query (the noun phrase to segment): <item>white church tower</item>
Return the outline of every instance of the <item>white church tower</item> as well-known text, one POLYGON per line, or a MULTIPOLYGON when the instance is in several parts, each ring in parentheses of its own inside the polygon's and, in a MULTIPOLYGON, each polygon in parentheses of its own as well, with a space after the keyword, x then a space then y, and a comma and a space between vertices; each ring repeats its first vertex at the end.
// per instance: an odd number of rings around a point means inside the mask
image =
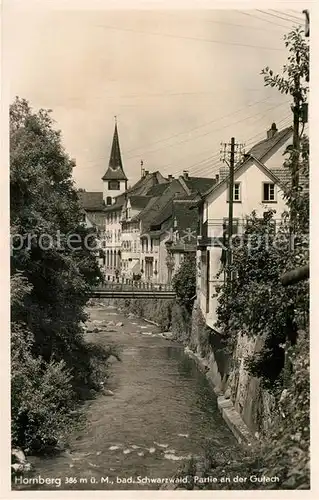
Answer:
POLYGON ((122 162, 119 141, 117 126, 117 121, 115 116, 115 127, 108 169, 102 178, 103 182, 103 199, 106 205, 112 205, 115 199, 115 197, 123 193, 127 190, 127 178, 124 172, 122 162))

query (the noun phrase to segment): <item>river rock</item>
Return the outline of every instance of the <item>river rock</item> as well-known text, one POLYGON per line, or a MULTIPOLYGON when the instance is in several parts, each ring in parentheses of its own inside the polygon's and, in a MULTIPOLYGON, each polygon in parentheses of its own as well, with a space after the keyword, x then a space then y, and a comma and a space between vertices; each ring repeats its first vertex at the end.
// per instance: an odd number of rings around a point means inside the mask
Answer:
POLYGON ((168 339, 172 339, 173 335, 173 333, 171 332, 163 332, 162 331, 161 336, 168 339))
POLYGON ((23 473, 28 472, 32 470, 32 466, 31 463, 27 462, 26 457, 24 453, 21 449, 15 448, 13 448, 11 454, 11 462, 12 460, 11 468, 13 473, 17 473, 18 472, 23 473))
POLYGON ((13 458, 17 459, 15 461, 19 463, 24 463, 26 462, 26 458, 24 453, 21 449, 13 448, 11 454, 12 454, 12 458, 13 458))
POLYGON ((117 323, 116 324, 117 327, 122 327, 123 326, 123 322, 119 322, 117 323))
POLYGON ((113 396, 114 394, 114 392, 108 389, 104 391, 104 395, 109 396, 113 396))
POLYGON ((158 443, 154 441, 154 444, 158 446, 158 447, 165 448, 166 448, 170 445, 166 444, 158 443))
POLYGON ((112 320, 108 322, 107 325, 110 326, 115 326, 114 320, 113 322, 112 320))

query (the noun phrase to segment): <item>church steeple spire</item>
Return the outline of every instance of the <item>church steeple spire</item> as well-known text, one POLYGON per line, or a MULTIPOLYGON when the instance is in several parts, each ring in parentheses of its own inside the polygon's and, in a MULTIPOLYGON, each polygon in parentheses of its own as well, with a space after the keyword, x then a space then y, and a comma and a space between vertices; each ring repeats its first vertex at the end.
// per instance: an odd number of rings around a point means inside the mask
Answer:
POLYGON ((124 172, 123 167, 120 148, 118 132, 117 123, 117 118, 115 115, 115 125, 112 144, 110 157, 109 162, 109 166, 106 172, 102 178, 102 180, 128 180, 124 172))

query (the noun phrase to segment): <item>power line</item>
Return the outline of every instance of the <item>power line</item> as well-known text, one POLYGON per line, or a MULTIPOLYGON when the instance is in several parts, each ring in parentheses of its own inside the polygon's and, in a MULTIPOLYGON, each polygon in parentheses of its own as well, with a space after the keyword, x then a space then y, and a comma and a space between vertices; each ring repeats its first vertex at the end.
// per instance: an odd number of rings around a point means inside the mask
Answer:
POLYGON ((266 47, 240 43, 236 42, 229 42, 202 38, 186 36, 176 35, 164 33, 137 30, 130 28, 121 28, 112 26, 104 25, 97 25, 97 27, 110 30, 131 32, 149 35, 161 36, 166 37, 180 39, 185 39, 189 40, 220 44, 225 45, 253 48, 260 50, 269 50, 282 51, 285 49, 270 47, 266 47))
POLYGON ((245 28, 246 29, 253 29, 270 32, 273 33, 278 33, 279 35, 279 31, 269 29, 265 28, 261 28, 259 27, 246 25, 231 23, 220 21, 206 20, 207 23, 212 23, 216 24, 232 26, 245 28))
POLYGON ((238 11, 240 13, 247 16, 252 17, 256 19, 261 20, 265 22, 267 22, 273 25, 274 25, 287 29, 287 26, 282 25, 269 20, 262 17, 257 16, 246 12, 238 11))
MULTIPOLYGON (((209 134, 213 131, 218 129, 214 129, 203 134, 169 145, 146 152, 146 153, 151 154, 158 151, 163 149, 173 147, 182 144, 191 140, 196 140, 209 134)), ((270 99, 265 99, 265 100, 253 103, 254 104, 248 105, 242 109, 224 116, 224 117, 212 120, 209 124, 214 123, 222 119, 233 115, 246 108, 251 107, 257 104, 260 104, 269 100, 270 99)), ((257 115, 251 115, 244 118, 234 123, 227 124, 224 126, 219 128, 223 129, 241 122, 253 117, 257 115)), ((286 104, 290 101, 286 101, 274 107, 276 108, 286 104)), ((127 159, 131 159, 140 156, 140 152, 139 154, 128 157, 127 159)), ((208 124, 200 126, 196 127, 192 130, 202 128, 208 124)), ((273 107, 269 109, 275 109, 273 107)), ((180 135, 179 133, 175 135, 180 135)))
MULTIPOLYGON (((266 99, 260 100, 239 109, 221 117, 216 118, 205 123, 187 130, 180 132, 159 140, 147 144, 147 146, 153 145, 170 140, 181 135, 188 134, 196 130, 198 130, 212 124, 245 110, 250 107, 252 107, 258 104, 262 104, 270 100, 267 97, 266 99)), ((123 152, 123 154, 127 154, 134 151, 145 149, 145 145, 129 150, 123 152)), ((127 160, 139 157, 142 153, 145 154, 145 151, 135 154, 126 158, 127 160)), ((98 160, 103 160, 108 158, 104 156, 91 161, 94 162, 98 160)), ((149 151, 149 153, 156 152, 164 148, 157 148, 157 149, 149 151)), ((189 139, 186 141, 182 141, 176 144, 184 143, 191 139, 189 139)), ((173 144, 166 147, 171 147, 175 145, 173 144)), ((196 137, 201 137, 200 135, 196 137)), ((89 162, 91 160, 86 160, 89 162)))
MULTIPOLYGON (((214 131, 224 129, 255 117, 263 113, 262 118, 266 115, 262 112, 259 113, 244 117, 236 122, 229 123, 221 127, 216 128, 198 136, 189 138, 185 140, 180 141, 176 143, 171 144, 146 152, 144 150, 144 154, 151 154, 160 150, 176 146, 192 140, 195 140, 210 134, 214 131)), ((266 98, 266 99, 252 103, 236 111, 222 117, 215 119, 193 128, 187 131, 178 133, 164 139, 161 139, 152 144, 166 141, 178 136, 186 134, 199 129, 233 115, 250 107, 267 102, 270 98, 266 98)), ((272 106, 266 110, 266 114, 269 111, 287 104, 290 101, 286 101, 278 105, 272 106)), ((138 157, 140 157, 142 153, 140 153, 127 157, 126 160, 129 160, 138 157)), ((105 155, 95 160, 90 160, 93 162, 106 159, 105 155)), ((143 149, 143 146, 139 147, 134 149, 143 149)), ((173 164, 168 164, 167 167, 168 167, 173 164)), ((129 151, 124 152, 128 153, 129 151)))
MULTIPOLYGON (((195 166, 196 167, 198 166, 199 168, 194 168, 193 171, 195 173, 207 172, 207 170, 209 170, 213 172, 215 171, 212 167, 220 165, 220 161, 215 161, 211 163, 206 167, 200 166, 200 163, 210 162, 210 158, 212 159, 217 156, 219 157, 219 153, 216 154, 211 156, 207 158, 196 164, 191 165, 186 167, 188 168, 186 169, 190 169, 195 166)), ((255 143, 257 137, 265 134, 263 133, 265 132, 259 132, 259 133, 252 136, 247 140, 249 142, 245 142, 245 146, 249 146, 251 144, 255 143)), ((288 118, 290 122, 290 115, 287 115, 286 117, 276 122, 279 124, 288 120, 288 118)), ((174 175, 181 170, 176 170, 178 171, 173 172, 173 176, 174 175)))
POLYGON ((287 22, 292 23, 293 21, 278 15, 274 14, 273 14, 270 12, 265 11, 257 9, 257 11, 266 15, 268 15, 274 17, 278 19, 281 19, 287 22))
MULTIPOLYGON (((213 158, 217 157, 219 158, 219 154, 217 153, 205 159, 200 162, 194 164, 187 167, 188 169, 193 168, 193 170, 193 172, 199 171, 204 173, 207 169, 211 169, 214 165, 220 165, 219 159, 217 161, 211 162, 213 158), (208 163, 206 162, 210 162, 209 166, 203 169, 203 165, 200 164, 203 163, 208 163), (194 168, 193 167, 197 167, 199 168, 194 168)), ((248 138, 249 143, 244 144, 248 146, 250 142, 254 142, 257 140, 252 140, 257 137, 261 135, 264 135, 264 132, 259 132, 261 133, 256 134, 249 139, 248 138)), ((284 121, 289 117, 285 117, 285 118, 276 122, 279 124, 283 121, 284 121)), ((181 170, 181 168, 173 172, 173 176, 181 170)), ((164 167, 160 167, 164 169, 164 173, 166 169, 164 167)))
MULTIPOLYGON (((205 123, 188 130, 174 134, 163 139, 160 139, 152 143, 147 144, 150 145, 154 145, 158 143, 166 141, 178 136, 191 133, 192 132, 200 129, 224 119, 225 118, 227 118, 244 110, 246 110, 247 107, 251 107, 258 104, 261 104, 268 101, 270 99, 268 98, 258 101, 255 102, 247 106, 241 108, 228 114, 205 123)), ((138 150, 145 148, 145 146, 139 146, 141 147, 134 148, 125 152, 125 154, 138 150)), ((132 158, 136 156, 139 156, 135 154, 132 158)))
MULTIPOLYGON (((189 141, 190 140, 195 140, 210 134, 213 131, 223 129, 237 124, 247 120, 256 116, 257 115, 251 115, 249 116, 244 118, 236 122, 228 124, 222 127, 218 127, 218 129, 214 129, 205 133, 200 135, 193 138, 178 142, 178 143, 171 145, 166 146, 167 148, 170 147, 178 145, 189 141)), ((288 103, 288 101, 286 101, 269 109, 266 111, 277 108, 288 103)), ((152 153, 164 148, 159 148, 159 149, 151 151, 151 153, 152 153)))
POLYGON ((304 20, 301 17, 299 18, 295 16, 293 16, 290 14, 286 12, 279 11, 271 9, 273 13, 274 12, 278 14, 282 14, 287 17, 289 17, 293 20, 296 21, 296 20, 301 22, 304 20))
MULTIPOLYGON (((103 98, 108 99, 140 99, 158 97, 169 97, 184 96, 191 95, 189 96, 198 95, 211 95, 216 96, 216 91, 198 91, 194 92, 168 92, 149 94, 129 94, 123 95, 103 96, 103 98)), ((263 90, 263 88, 243 88, 242 90, 253 92, 259 92, 263 90)), ((231 89, 226 88, 218 89, 218 92, 226 92, 231 89)))

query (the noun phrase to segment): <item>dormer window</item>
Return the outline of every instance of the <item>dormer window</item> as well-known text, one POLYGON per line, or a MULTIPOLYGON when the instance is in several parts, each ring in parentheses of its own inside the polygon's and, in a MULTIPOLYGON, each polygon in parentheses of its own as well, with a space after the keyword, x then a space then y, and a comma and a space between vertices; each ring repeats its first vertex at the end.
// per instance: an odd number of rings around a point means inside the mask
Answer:
POLYGON ((274 202, 276 201, 275 196, 275 185, 274 183, 270 183, 267 182, 263 183, 262 201, 265 202, 274 202))

